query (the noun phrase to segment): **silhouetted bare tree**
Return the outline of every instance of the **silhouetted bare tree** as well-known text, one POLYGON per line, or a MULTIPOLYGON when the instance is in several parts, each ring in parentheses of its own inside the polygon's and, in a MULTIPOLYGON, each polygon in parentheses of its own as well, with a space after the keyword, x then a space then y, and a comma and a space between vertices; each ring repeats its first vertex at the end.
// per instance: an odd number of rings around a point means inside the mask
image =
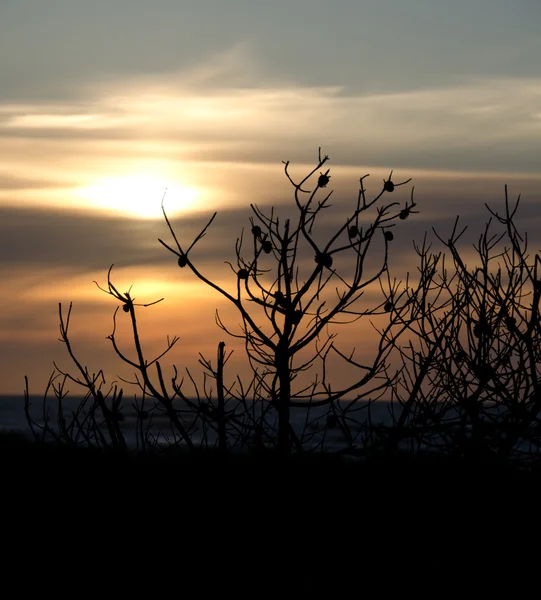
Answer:
POLYGON ((541 429, 538 415, 541 410, 541 330, 539 320, 539 301, 541 297, 541 262, 539 254, 529 254, 527 236, 519 233, 514 222, 521 197, 512 205, 505 187, 505 208, 501 214, 486 206, 491 216, 474 247, 479 265, 469 268, 456 245, 467 228, 459 228, 458 216, 448 240, 435 233, 450 255, 450 265, 445 263, 443 253, 433 254, 426 242, 417 249, 422 273, 428 262, 439 263, 423 294, 410 297, 410 309, 422 312, 422 318, 410 322, 414 333, 408 346, 397 346, 403 361, 400 380, 394 388, 395 399, 404 407, 387 443, 395 448, 407 439, 411 450, 436 448, 450 454, 500 462, 520 458, 522 454, 534 457, 539 449, 541 429), (494 233, 494 220, 498 229, 494 233))
MULTIPOLYGON (((324 168, 329 159, 319 152, 317 164, 299 182, 292 177, 289 162, 285 162, 284 172, 293 189, 294 203, 287 218, 279 217, 277 209, 264 210, 253 203, 248 236, 242 230, 235 244, 235 262, 228 263, 231 285, 219 285, 199 269, 195 248, 212 226, 216 212, 189 245, 179 239, 162 203, 163 215, 174 243, 159 242, 176 256, 177 263, 233 305, 242 319, 238 331, 226 326, 217 313, 216 320, 223 331, 242 342, 251 369, 247 380, 225 372, 230 355, 220 341, 215 362, 199 354, 203 377, 202 386, 188 369, 186 382, 175 365, 168 381, 160 362, 180 338, 167 339, 166 350, 150 361, 143 356, 136 311, 160 301, 136 303, 130 289, 122 294, 112 282, 112 265, 103 290, 118 302, 109 339, 117 355, 136 372, 133 381, 121 381, 136 386, 140 393, 134 400, 139 449, 151 452, 180 445, 189 449, 218 447, 223 457, 234 448, 278 448, 282 455, 315 447, 322 450, 329 429, 341 430, 344 451, 358 453, 438 450, 448 455, 500 462, 539 455, 541 402, 539 301, 541 297, 541 258, 528 252, 527 238, 515 226, 519 200, 512 206, 506 192, 504 213, 493 212, 474 248, 480 264, 469 268, 457 245, 465 232, 457 219, 449 239, 435 233, 443 248, 435 253, 426 238, 414 246, 419 258, 417 273, 400 282, 389 275, 389 254, 396 224, 416 212, 413 194, 403 203, 385 201, 399 187, 409 182, 393 183, 391 173, 373 199, 367 199, 364 175, 352 210, 336 225, 325 216, 331 214, 330 170, 324 168), (379 321, 378 338, 370 361, 362 363, 336 343, 339 326, 357 327, 360 341, 373 317, 379 321), (391 426, 371 422, 370 403, 390 396, 397 407, 391 426), (120 307, 129 319, 135 351, 131 357, 121 348, 115 335, 120 307), (294 430, 292 411, 305 410, 304 429, 294 430), (151 427, 153 420, 166 423, 166 438, 151 427)), ((124 390, 115 382, 106 389, 103 371, 93 373, 78 361, 68 335, 71 308, 65 316, 60 305, 60 335, 79 374, 75 377, 56 366, 44 395, 41 425, 31 415, 27 381, 26 416, 37 438, 115 449, 127 448, 123 425, 126 404, 124 390), (65 407, 66 382, 72 382, 86 390, 84 401, 69 415, 65 407), (51 390, 56 398, 55 423, 51 420, 47 395, 51 390)))
MULTIPOLYGON (((234 285, 229 291, 209 279, 197 265, 197 259, 192 257, 194 248, 206 234, 216 216, 215 212, 206 225, 189 245, 179 240, 164 208, 164 215, 175 245, 158 240, 177 257, 179 268, 187 268, 200 280, 223 296, 237 309, 242 321, 240 332, 231 331, 218 317, 219 326, 230 335, 243 340, 253 374, 253 399, 276 411, 278 423, 278 447, 286 455, 294 444, 299 450, 303 445, 291 426, 290 413, 292 407, 310 408, 331 404, 336 412, 339 401, 345 399, 357 401, 387 389, 390 383, 386 361, 393 344, 383 336, 370 364, 361 364, 338 349, 334 341, 335 333, 327 333, 328 326, 348 323, 386 312, 399 311, 405 292, 396 282, 391 283, 388 271, 388 254, 396 221, 403 220, 415 211, 413 196, 401 206, 396 202, 385 202, 381 200, 411 180, 396 184, 392 180, 392 172, 372 201, 367 199, 364 184, 367 175, 361 178, 357 201, 349 215, 332 231, 322 225, 332 192, 325 191, 330 181, 329 169, 321 171, 329 159, 320 152, 317 165, 298 183, 291 176, 289 162, 285 162, 285 173, 294 190, 294 216, 281 220, 273 209, 267 212, 252 204, 251 228, 247 244, 243 232, 236 241, 236 265, 230 264, 234 285), (340 385, 340 377, 329 378, 327 360, 331 352, 362 373, 352 385, 340 385), (380 302, 375 305, 363 301, 365 292, 374 284, 379 284, 383 291, 380 302), (295 386, 299 374, 314 368, 316 362, 321 363, 311 381, 295 386), (381 242, 379 265, 371 268, 368 260, 376 240, 381 242), (371 220, 363 221, 371 213, 371 220)), ((270 427, 270 414, 264 410, 264 430, 270 427)), ((410 303, 416 292, 410 290, 410 303)), ((398 316, 393 321, 396 330, 398 316)))

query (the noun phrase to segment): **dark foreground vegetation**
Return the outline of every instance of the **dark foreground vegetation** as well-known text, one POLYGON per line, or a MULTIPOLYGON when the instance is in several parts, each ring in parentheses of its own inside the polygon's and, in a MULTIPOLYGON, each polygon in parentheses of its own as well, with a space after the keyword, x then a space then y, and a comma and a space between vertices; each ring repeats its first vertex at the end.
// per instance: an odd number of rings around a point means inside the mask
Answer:
POLYGON ((154 596, 174 584, 190 594, 222 593, 239 597, 278 594, 324 597, 348 597, 359 590, 379 588, 404 593, 449 589, 486 591, 507 589, 512 595, 532 584, 528 572, 535 572, 536 550, 529 545, 536 537, 540 473, 436 454, 413 454, 405 452, 354 462, 336 454, 320 453, 292 454, 287 462, 277 451, 221 454, 216 451, 175 450, 159 455, 34 442, 17 435, 0 435, 2 467, 3 546, 10 558, 4 560, 4 573, 10 560, 34 575, 25 582, 25 589, 43 589, 52 576, 64 586, 83 585, 86 591, 119 590, 154 596))
POLYGON ((344 486, 353 488, 387 478, 425 485, 448 485, 499 482, 503 484, 514 482, 541 482, 541 469, 537 465, 527 468, 514 464, 503 464, 493 461, 476 461, 470 458, 446 455, 436 452, 411 453, 406 451, 398 451, 393 454, 377 453, 362 459, 352 459, 336 453, 311 453, 293 454, 286 459, 274 450, 229 453, 225 456, 217 450, 201 449, 191 452, 184 448, 174 447, 159 454, 132 451, 69 446, 65 444, 35 441, 19 433, 1 433, 0 438, 0 455, 6 471, 15 469, 28 471, 45 469, 48 474, 63 473, 68 479, 72 476, 112 475, 120 473, 138 475, 154 468, 182 477, 191 474, 198 477, 218 471, 228 474, 247 474, 252 482, 282 473, 286 479, 288 475, 298 477, 304 473, 303 484, 332 480, 344 486))
POLYGON ((180 276, 198 278, 236 307, 242 327, 235 331, 216 317, 223 332, 243 341, 251 376, 246 381, 228 372, 227 344, 219 342, 215 360, 200 355, 203 383, 192 373, 166 369, 160 360, 180 339, 170 338, 162 355, 151 359, 144 357, 136 312, 157 302, 136 303, 130 292, 119 292, 109 271, 105 291, 117 302, 110 339, 114 352, 133 368, 134 380, 108 383, 102 371, 93 372, 79 361, 68 332, 72 308, 59 307, 60 335, 74 368, 71 373, 56 366, 39 405, 33 404, 26 380, 26 414, 33 438, 8 433, 0 435, 5 585, 16 576, 6 560, 12 560, 26 592, 54 589, 57 594, 152 597, 174 594, 201 597, 216 593, 233 597, 345 597, 428 592, 438 598, 453 590, 483 597, 494 590, 513 598, 531 585, 536 569, 538 483, 541 478, 541 402, 539 301, 541 297, 541 260, 514 225, 519 204, 506 199, 501 211, 486 206, 491 217, 475 243, 476 265, 466 261, 457 244, 465 232, 457 219, 450 233, 433 232, 439 252, 425 239, 415 246, 419 265, 401 281, 391 275, 389 266, 395 228, 417 212, 413 195, 395 202, 401 186, 389 176, 373 199, 367 199, 364 176, 350 214, 333 231, 330 206, 328 158, 320 155, 316 167, 298 182, 284 166, 295 193, 291 216, 253 206, 250 229, 237 239, 229 289, 222 289, 198 268, 196 248, 211 227, 215 214, 192 241, 179 240, 164 208, 169 241, 158 240, 174 257, 180 276), (338 346, 338 330, 373 322, 379 333, 370 361, 357 359, 352 349, 338 346), (369 407, 379 399, 391 400, 397 409, 390 423, 373 422, 369 407), (116 330, 128 326, 133 334, 133 351, 119 347, 116 330), (126 436, 127 414, 136 410, 136 447, 126 436), (83 392, 84 398, 75 409, 67 406, 68 386, 83 392), (307 414, 302 431, 292 425, 293 410, 307 414), (325 440, 329 430, 341 432, 339 449, 325 440), (168 439, 156 434, 152 422, 167 422, 168 439), (339 360, 349 377, 335 377, 339 360))
POLYGON ((107 384, 102 371, 92 372, 78 360, 68 332, 72 309, 59 306, 60 336, 74 367, 73 374, 55 366, 38 412, 45 420, 36 419, 26 384, 26 414, 34 442, 8 435, 0 438, 1 452, 13 461, 75 471, 84 468, 138 473, 152 466, 174 467, 176 474, 209 470, 237 469, 268 477, 272 470, 302 473, 295 481, 314 484, 314 469, 320 478, 341 478, 345 489, 378 478, 422 482, 536 481, 541 467, 541 402, 539 301, 541 297, 541 258, 529 251, 527 237, 515 228, 518 203, 506 198, 500 211, 487 205, 489 219, 474 245, 476 264, 467 263, 458 245, 465 231, 457 219, 449 234, 433 230, 435 251, 426 234, 422 243, 414 243, 419 264, 401 280, 391 275, 390 265, 395 229, 418 211, 412 190, 405 199, 393 200, 407 182, 394 182, 392 171, 372 200, 367 197, 364 176, 351 211, 338 225, 330 219, 330 170, 324 168, 329 158, 319 153, 317 164, 305 177, 296 181, 285 162, 285 173, 292 186, 294 198, 291 214, 283 215, 251 205, 250 227, 235 242, 235 262, 225 264, 232 280, 227 290, 206 277, 197 264, 197 248, 212 227, 216 213, 192 240, 180 241, 162 205, 169 241, 158 240, 173 255, 180 277, 195 277, 236 308, 241 327, 236 331, 215 317, 224 333, 242 341, 252 376, 246 380, 228 372, 229 355, 225 342, 219 342, 215 360, 200 354, 201 378, 175 367, 167 373, 160 360, 180 339, 169 337, 164 352, 149 360, 144 355, 137 322, 137 312, 164 299, 141 303, 115 286, 110 267, 105 288, 97 285, 117 302, 110 339, 115 354, 133 368, 134 380, 107 384), (352 348, 341 348, 336 338, 341 327, 359 328, 359 345, 364 344, 359 323, 377 328, 378 338, 369 361, 357 359, 352 348), (397 409, 390 424, 375 423, 370 416, 370 404, 388 398, 397 409), (128 406, 137 412, 137 449, 128 444, 124 425, 128 406), (68 385, 84 390, 84 399, 74 411, 65 408, 68 385), (130 327, 134 343, 131 354, 119 345, 116 334, 118 327, 130 327), (166 419, 170 434, 166 441, 152 432, 151 422, 166 419), (343 443, 338 450, 324 441, 328 430, 339 430, 343 443), (305 410, 305 424, 301 433, 292 426, 292 411, 305 410))

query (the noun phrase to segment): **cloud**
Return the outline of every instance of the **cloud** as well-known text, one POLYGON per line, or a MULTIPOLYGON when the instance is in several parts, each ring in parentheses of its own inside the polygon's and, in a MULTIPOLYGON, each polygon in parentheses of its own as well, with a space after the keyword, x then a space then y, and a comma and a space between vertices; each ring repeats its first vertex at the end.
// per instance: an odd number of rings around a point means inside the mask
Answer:
POLYGON ((382 93, 358 92, 343 86, 303 86, 275 81, 253 84, 257 66, 250 59, 247 45, 239 44, 229 52, 189 69, 167 76, 142 76, 88 88, 86 102, 7 105, 0 110, 0 133, 7 147, 15 140, 69 140, 78 145, 102 142, 104 155, 108 145, 140 145, 143 151, 152 143, 166 156, 178 155, 196 160, 266 162, 275 160, 278 153, 291 146, 317 147, 323 141, 339 149, 342 164, 383 163, 421 168, 480 170, 537 171, 535 156, 541 153, 541 80, 537 78, 477 78, 451 86, 382 93))
MULTIPOLYGON (((164 223, 57 211, 12 209, 4 208, 0 216, 0 250, 2 258, 3 296, 0 302, 0 337, 3 341, 4 363, 10 376, 4 380, 5 391, 21 389, 24 372, 32 374, 33 389, 42 390, 54 359, 73 373, 64 348, 58 342, 58 301, 66 307, 74 300, 72 333, 77 355, 93 370, 104 368, 109 381, 118 376, 131 377, 132 369, 121 366, 105 337, 111 333, 113 312, 119 303, 96 288, 94 280, 105 287, 108 266, 114 261, 113 282, 123 292, 133 285, 133 293, 138 302, 151 302, 164 296, 165 301, 154 307, 140 310, 141 337, 147 358, 155 356, 164 348, 166 335, 180 335, 181 341, 165 366, 168 370, 173 362, 182 370, 187 365, 200 375, 197 365, 198 351, 213 358, 218 341, 225 338, 228 349, 237 348, 236 356, 243 356, 243 349, 216 327, 213 313, 217 307, 231 331, 238 331, 239 317, 216 292, 197 283, 190 271, 177 269, 175 258, 157 243, 157 236, 171 242, 164 223), (25 344, 32 348, 24 353, 25 344)), ((243 224, 249 228, 247 208, 221 211, 208 234, 193 251, 193 257, 204 274, 233 291, 236 279, 224 261, 234 257, 234 244, 243 224)), ((412 238, 420 240, 427 229, 432 240, 431 224, 444 236, 452 227, 453 219, 434 210, 432 216, 415 215, 396 228, 390 256, 391 274, 404 281, 407 270, 415 277, 418 261, 413 251, 412 238)), ((366 360, 378 339, 365 321, 357 326, 338 328, 340 347, 346 350, 358 346, 357 359, 366 360)), ((354 198, 339 184, 339 191, 317 234, 322 240, 345 218, 354 198)), ((461 246, 475 242, 488 216, 480 195, 465 199, 469 209, 465 216, 471 230, 461 246)), ((206 222, 200 214, 173 221, 181 240, 192 240, 206 222)), ((525 201, 523 223, 533 230, 532 249, 539 240, 535 236, 538 213, 536 203, 525 201)), ((119 324, 119 340, 129 354, 134 346, 125 320, 119 324)), ((377 285, 369 289, 363 300, 373 306, 382 300, 377 285)), ((313 252, 311 248, 302 250, 299 262, 301 268, 313 266, 313 252)), ((451 190, 444 198, 452 215, 459 208, 451 190)), ((410 194, 406 188, 388 198, 402 203, 410 194)), ((350 178, 352 170, 341 167, 331 181, 340 184, 344 171, 350 178)), ((430 198, 419 199, 421 209, 430 212, 430 198)), ((466 178, 461 184, 466 190, 473 178, 466 178)), ((237 367, 242 374, 246 372, 241 360, 237 367)), ((287 207, 280 205, 277 210, 284 215, 287 207)), ((503 194, 497 197, 500 209, 503 194)), ((382 256, 377 250, 374 259, 382 256)), ((370 186, 370 198, 375 189, 370 186)))
MULTIPOLYGON (((170 299, 154 327, 146 327, 153 349, 166 333, 179 303, 186 343, 179 355, 182 360, 202 349, 211 352, 221 333, 212 320, 219 296, 189 285, 189 274, 180 272, 173 258, 156 240, 171 241, 163 220, 133 219, 76 203, 73 189, 115 175, 155 172, 204 190, 200 207, 173 219, 182 240, 193 240, 215 209, 220 214, 205 237, 192 252, 204 274, 234 287, 235 279, 225 261, 234 261, 234 244, 243 226, 249 231, 250 202, 266 207, 274 204, 282 215, 292 206, 292 187, 284 176, 282 160, 291 160, 291 174, 297 180, 311 170, 319 145, 331 155, 332 214, 322 222, 321 237, 346 219, 357 196, 359 177, 369 172, 369 196, 377 194, 392 167, 396 181, 413 176, 420 213, 400 225, 393 243, 391 265, 398 279, 417 266, 411 239, 419 240, 432 225, 445 235, 459 212, 470 223, 473 242, 487 219, 484 201, 502 207, 504 183, 509 183, 511 196, 525 194, 519 223, 531 232, 535 247, 541 189, 537 157, 541 155, 539 114, 541 79, 499 78, 471 80, 460 85, 381 93, 361 92, 342 86, 310 86, 271 80, 254 85, 256 67, 247 59, 247 49, 241 45, 228 55, 174 75, 133 78, 87 88, 85 100, 39 101, 7 104, 0 108, 0 265, 5 295, 0 333, 7 342, 18 335, 17 356, 24 357, 21 340, 36 339, 49 352, 45 340, 57 338, 57 301, 77 301, 84 343, 94 358, 103 344, 91 341, 97 329, 110 334, 110 316, 114 303, 95 287, 93 279, 104 285, 108 267, 115 262, 114 273, 123 288, 133 284, 138 297, 151 301, 162 296, 170 299)), ((391 199, 403 204, 410 194, 408 185, 394 193, 391 199)), ((301 264, 313 265, 312 249, 302 253, 301 264)), ((15 357, 4 363, 14 369, 15 357)))

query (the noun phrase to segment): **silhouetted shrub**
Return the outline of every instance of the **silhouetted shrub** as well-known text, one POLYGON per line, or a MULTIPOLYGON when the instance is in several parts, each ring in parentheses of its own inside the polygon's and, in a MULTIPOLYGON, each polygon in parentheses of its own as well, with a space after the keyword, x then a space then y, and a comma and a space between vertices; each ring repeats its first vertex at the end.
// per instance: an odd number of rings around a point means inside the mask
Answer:
MULTIPOLYGON (((189 245, 180 241, 164 208, 163 215, 173 242, 158 241, 175 256, 183 277, 196 277, 236 308, 241 320, 240 330, 230 330, 217 315, 217 323, 227 335, 243 340, 252 375, 247 382, 233 376, 227 384, 225 341, 219 344, 215 363, 200 354, 204 383, 202 391, 188 371, 194 392, 188 394, 175 366, 168 385, 159 360, 179 341, 174 336, 160 356, 148 361, 141 350, 136 311, 163 300, 138 305, 129 291, 121 294, 113 283, 110 267, 104 291, 120 303, 113 316, 114 328, 109 338, 116 354, 134 369, 139 398, 135 402, 138 448, 142 455, 166 458, 178 455, 230 457, 240 451, 257 461, 272 459, 274 449, 281 457, 329 448, 324 439, 333 432, 342 437, 341 452, 378 464, 379 457, 402 464, 414 455, 425 463, 434 451, 448 458, 446 465, 478 464, 502 466, 516 462, 536 466, 541 432, 539 417, 541 402, 539 301, 541 297, 541 258, 529 254, 525 238, 517 230, 514 221, 519 202, 512 206, 506 194, 503 214, 493 211, 475 247, 480 265, 467 268, 457 245, 465 230, 458 228, 458 216, 449 238, 434 233, 445 249, 434 253, 426 238, 415 247, 419 260, 416 282, 408 275, 404 284, 391 278, 388 265, 394 225, 416 212, 413 193, 403 206, 385 199, 408 181, 393 183, 391 173, 374 199, 368 201, 362 176, 358 196, 350 214, 332 231, 321 222, 333 191, 317 196, 330 182, 330 170, 320 171, 329 159, 319 153, 317 165, 298 183, 290 176, 289 162, 285 162, 285 173, 294 190, 293 216, 281 220, 276 213, 251 205, 250 243, 245 248, 242 232, 235 242, 236 264, 229 264, 232 274, 228 290, 212 281, 199 269, 193 250, 211 228, 216 212, 189 245), (339 347, 328 327, 370 320, 373 315, 385 320, 370 364, 361 364, 339 347), (116 320, 120 307, 130 320, 137 358, 129 359, 116 342, 116 320), (390 396, 397 409, 390 425, 372 422, 370 403, 390 396), (331 355, 359 374, 350 385, 329 377, 331 355), (364 292, 376 282, 383 293, 377 306, 360 305, 364 292), (164 442, 151 428, 156 418, 166 418, 171 436, 164 442), (296 432, 292 424, 292 410, 305 410, 304 429, 296 432), (367 258, 381 253, 377 267, 367 258), (493 219, 502 230, 493 234, 493 219)), ((35 438, 75 447, 81 445, 126 453, 124 390, 116 384, 106 391, 103 373, 93 374, 77 360, 68 336, 71 303, 66 315, 59 305, 60 335, 77 370, 77 377, 55 368, 44 395, 44 423, 39 424, 31 415, 27 381, 26 411, 35 438), (85 389, 86 397, 73 413, 64 412, 65 384, 69 381, 85 389), (56 398, 56 418, 49 419, 50 393, 56 398)))

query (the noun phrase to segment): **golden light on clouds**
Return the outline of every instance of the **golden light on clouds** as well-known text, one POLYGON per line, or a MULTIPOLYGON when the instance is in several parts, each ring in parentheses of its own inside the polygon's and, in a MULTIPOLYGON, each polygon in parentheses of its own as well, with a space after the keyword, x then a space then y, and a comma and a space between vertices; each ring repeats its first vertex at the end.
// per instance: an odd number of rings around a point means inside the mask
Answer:
MULTIPOLYGON (((232 332, 240 332, 240 315, 216 292, 199 283, 188 269, 179 270, 175 259, 157 241, 159 237, 172 244, 161 210, 162 201, 182 244, 190 244, 215 209, 219 214, 204 240, 193 249, 192 260, 205 275, 235 295, 237 279, 225 260, 234 261, 236 237, 249 231, 252 203, 288 218, 295 209, 293 190, 281 162, 291 160, 290 175, 298 182, 313 168, 318 146, 331 157, 332 209, 325 214, 321 235, 342 224, 356 202, 360 176, 371 174, 365 182, 369 198, 376 196, 392 168, 397 182, 412 177, 420 213, 397 229, 390 265, 398 279, 416 273, 417 261, 412 244, 435 226, 442 235, 451 230, 456 214, 473 221, 473 228, 485 226, 485 202, 500 208, 506 183, 513 198, 521 191, 528 226, 534 229, 541 180, 538 165, 540 78, 493 78, 427 88, 359 91, 323 83, 312 87, 285 81, 265 81, 265 86, 212 84, 213 69, 172 75, 166 83, 145 76, 93 85, 84 100, 65 98, 60 104, 45 100, 0 105, 0 206, 5 213, 3 224, 4 260, 0 328, 8 374, 1 391, 19 390, 25 373, 32 373, 35 390, 47 379, 53 358, 70 363, 58 339, 58 301, 66 308, 73 301, 73 340, 89 364, 115 375, 120 368, 106 336, 111 333, 113 313, 121 304, 97 289, 94 280, 106 288, 108 267, 114 262, 112 281, 122 293, 130 289, 137 303, 164 302, 138 310, 141 338, 149 358, 162 352, 167 334, 181 339, 166 361, 198 370, 199 351, 212 358, 220 340, 236 351, 228 373, 246 373, 242 343, 220 331, 215 322, 215 309, 232 332)), ((368 361, 378 337, 366 319, 357 325, 337 327, 340 348, 349 353, 356 346, 356 360, 368 361)), ((133 350, 129 318, 120 310, 118 316, 118 339, 129 354, 133 350)), ((384 294, 376 284, 367 288, 362 307, 378 307, 384 294)), ((402 205, 410 195, 409 185, 391 198, 402 205)), ((310 252, 304 259, 309 269, 314 258, 310 252)), ((254 311, 262 325, 265 317, 254 311)))
POLYGON ((192 209, 198 205, 202 199, 201 192, 197 189, 159 176, 139 173, 134 173, 101 179, 95 183, 78 188, 73 193, 76 198, 81 201, 89 208, 101 211, 111 211, 117 213, 121 213, 138 218, 158 219, 163 217, 161 205, 163 200, 168 214, 172 215, 192 209))

